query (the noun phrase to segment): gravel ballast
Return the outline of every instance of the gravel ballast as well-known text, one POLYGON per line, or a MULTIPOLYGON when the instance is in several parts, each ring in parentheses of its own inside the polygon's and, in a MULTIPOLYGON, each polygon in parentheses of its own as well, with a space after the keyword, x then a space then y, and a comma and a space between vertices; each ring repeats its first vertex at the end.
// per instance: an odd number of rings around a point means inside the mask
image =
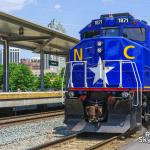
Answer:
POLYGON ((63 137, 69 135, 73 134, 73 132, 69 131, 69 130, 63 122, 64 118, 63 116, 59 116, 59 117, 46 118, 46 119, 37 120, 33 122, 29 122, 11 125, 9 126, 4 126, 0 128, 0 150, 14 150, 19 150, 28 149, 30 148, 46 142, 55 140, 63 137))

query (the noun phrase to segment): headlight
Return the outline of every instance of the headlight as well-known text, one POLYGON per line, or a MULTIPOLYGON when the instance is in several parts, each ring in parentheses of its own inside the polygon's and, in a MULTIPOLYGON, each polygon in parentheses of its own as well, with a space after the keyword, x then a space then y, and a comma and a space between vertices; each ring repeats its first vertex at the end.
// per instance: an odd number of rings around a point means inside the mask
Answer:
POLYGON ((103 49, 102 48, 98 48, 97 51, 99 53, 101 53, 103 49))
POLYGON ((98 41, 97 44, 97 46, 102 46, 103 42, 102 41, 98 41))
POLYGON ((123 98, 128 98, 129 97, 129 93, 127 92, 122 92, 121 94, 123 98))
POLYGON ((70 96, 68 97, 74 97, 75 95, 73 91, 69 91, 68 95, 70 96))

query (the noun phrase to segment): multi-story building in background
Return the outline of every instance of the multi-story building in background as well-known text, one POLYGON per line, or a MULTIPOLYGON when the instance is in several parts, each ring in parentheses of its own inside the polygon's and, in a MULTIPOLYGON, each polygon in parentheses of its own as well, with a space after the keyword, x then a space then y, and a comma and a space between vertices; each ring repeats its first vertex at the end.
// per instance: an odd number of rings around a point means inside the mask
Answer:
POLYGON ((59 74, 62 68, 65 67, 65 57, 55 56, 56 55, 45 54, 44 57, 44 66, 45 72, 51 72, 59 74), (53 61, 58 63, 58 67, 57 65, 55 66, 51 65, 50 62, 51 61, 53 61))
POLYGON ((3 52, 4 51, 0 50, 0 64, 3 64, 3 52))
POLYGON ((49 28, 63 33, 66 33, 66 31, 62 24, 58 21, 56 19, 52 19, 50 23, 48 25, 49 28))
POLYGON ((40 74, 40 58, 38 57, 32 57, 31 59, 25 58, 20 60, 20 63, 23 64, 27 65, 31 70, 33 74, 39 76, 40 74))
POLYGON ((20 60, 20 49, 19 48, 15 48, 11 47, 9 50, 9 61, 10 63, 14 63, 19 64, 20 60))
POLYGON ((52 66, 50 65, 50 61, 57 61, 58 63, 59 66, 59 62, 57 60, 57 57, 53 55, 47 54, 45 54, 44 57, 44 66, 45 72, 48 72, 59 73, 58 68, 58 66, 52 66))
MULTIPOLYGON (((18 48, 10 47, 9 50, 9 63, 14 63, 19 64, 20 60, 20 49, 18 48)), ((3 51, 1 48, 0 53, 0 64, 3 64, 3 51)))
MULTIPOLYGON (((59 74, 62 68, 65 67, 65 58, 63 57, 53 55, 47 54, 45 54, 44 57, 45 61, 44 59, 44 65, 45 63, 44 67, 46 73, 48 71, 53 72, 59 74), (50 65, 50 61, 58 62, 58 66, 56 65, 57 66, 50 65)), ((66 31, 62 24, 58 21, 56 19, 52 19, 50 23, 48 25, 49 28, 63 33, 66 33, 66 31)))
POLYGON ((59 72, 59 74, 62 69, 63 68, 66 66, 66 58, 64 57, 59 57, 59 70, 58 68, 59 72))
MULTIPOLYGON (((44 73, 49 73, 47 72, 55 73, 59 74, 61 71, 61 70, 65 65, 65 58, 63 57, 58 57, 53 55, 45 54, 44 57, 44 73), (50 61, 53 61, 58 62, 58 66, 52 66, 50 65, 50 61)), ((26 65, 30 68, 34 75, 35 75, 39 76, 40 74, 40 58, 38 57, 33 57, 30 59, 21 59, 20 62, 21 64, 25 64, 26 65)))

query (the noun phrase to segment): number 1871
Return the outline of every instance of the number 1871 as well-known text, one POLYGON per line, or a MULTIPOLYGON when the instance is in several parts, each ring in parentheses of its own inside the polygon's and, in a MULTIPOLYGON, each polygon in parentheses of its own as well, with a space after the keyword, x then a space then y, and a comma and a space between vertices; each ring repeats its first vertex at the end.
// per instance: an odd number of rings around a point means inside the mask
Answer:
POLYGON ((125 23, 129 22, 129 19, 127 18, 118 18, 119 23, 125 23))

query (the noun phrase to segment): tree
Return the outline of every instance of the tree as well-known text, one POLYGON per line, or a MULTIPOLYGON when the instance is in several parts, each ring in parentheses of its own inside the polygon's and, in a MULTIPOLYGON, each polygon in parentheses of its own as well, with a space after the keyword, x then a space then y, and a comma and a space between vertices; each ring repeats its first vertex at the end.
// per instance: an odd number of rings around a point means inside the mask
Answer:
MULTIPOLYGON (((40 81, 39 77, 33 75, 29 67, 23 64, 18 64, 20 65, 14 64, 9 64, 9 89, 12 91, 17 91, 19 88, 22 91, 35 91, 39 89, 40 87, 40 81)), ((62 82, 63 76, 64 68, 62 68, 61 72, 58 76, 56 73, 46 73, 44 77, 45 90, 46 89, 50 89, 61 90, 62 86, 62 82)), ((3 67, 4 66, 0 65, 0 89, 2 89, 3 82, 2 77, 3 79, 3 67)), ((65 85, 65 80, 63 84, 65 85)))
POLYGON ((61 78, 58 74, 54 79, 53 84, 52 84, 54 89, 59 90, 61 90, 62 86, 62 76, 61 78))
POLYGON ((36 76, 33 76, 33 83, 32 90, 34 91, 38 91, 36 90, 40 89, 40 78, 36 76))
POLYGON ((46 73, 44 77, 44 81, 45 89, 48 89, 61 90, 62 86, 62 77, 61 72, 58 76, 56 73, 46 73))
POLYGON ((64 67, 63 67, 60 72, 60 76, 63 77, 65 69, 64 67))
POLYGON ((12 91, 17 91, 19 89, 22 91, 28 91, 37 90, 39 86, 39 81, 32 73, 28 66, 27 66, 23 64, 18 64, 20 65, 15 64, 11 64, 9 65, 10 67, 10 79, 9 77, 10 89, 12 91))
POLYGON ((53 88, 53 84, 54 78, 58 75, 54 73, 46 73, 44 77, 44 81, 45 89, 49 89, 53 88))

